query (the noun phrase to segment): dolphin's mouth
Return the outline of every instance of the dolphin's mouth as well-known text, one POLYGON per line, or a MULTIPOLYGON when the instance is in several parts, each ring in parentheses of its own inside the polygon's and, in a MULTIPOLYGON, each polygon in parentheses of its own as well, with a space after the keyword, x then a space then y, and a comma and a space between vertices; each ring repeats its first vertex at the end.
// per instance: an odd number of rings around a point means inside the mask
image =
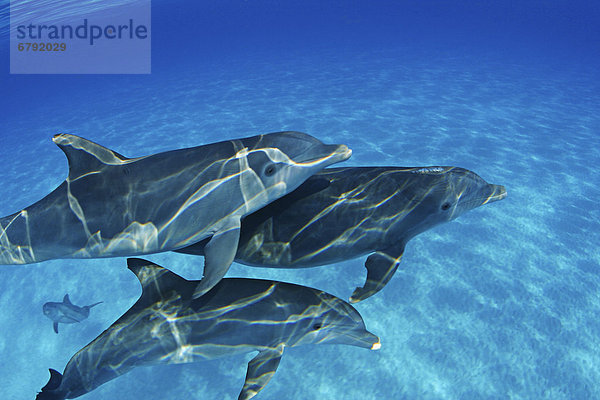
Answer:
POLYGON ((378 340, 378 341, 371 346, 371 350, 375 350, 375 351, 380 349, 381 347, 381 343, 379 339, 378 340))
POLYGON ((358 332, 354 331, 355 332, 347 332, 344 336, 332 341, 331 343, 349 345, 363 348, 373 350, 379 350, 381 347, 381 342, 379 337, 367 331, 362 331, 358 332))
POLYGON ((316 165, 326 164, 326 166, 339 162, 344 161, 351 157, 353 151, 346 145, 329 145, 336 147, 334 151, 326 155, 313 157, 300 161, 299 164, 305 165, 309 166, 316 165))
POLYGON ((505 187, 501 185, 497 185, 489 184, 489 194, 474 198, 468 199, 468 197, 464 197, 459 200, 459 204, 463 207, 470 208, 474 208, 490 203, 501 200, 507 197, 507 193, 505 187))
POLYGON ((505 187, 502 185, 491 185, 489 186, 493 189, 490 195, 483 201, 482 205, 485 204, 501 200, 507 197, 507 193, 505 187))
POLYGON ((350 158, 352 154, 352 150, 346 145, 339 145, 337 149, 331 154, 329 158, 333 158, 335 163, 336 162, 344 161, 350 158))

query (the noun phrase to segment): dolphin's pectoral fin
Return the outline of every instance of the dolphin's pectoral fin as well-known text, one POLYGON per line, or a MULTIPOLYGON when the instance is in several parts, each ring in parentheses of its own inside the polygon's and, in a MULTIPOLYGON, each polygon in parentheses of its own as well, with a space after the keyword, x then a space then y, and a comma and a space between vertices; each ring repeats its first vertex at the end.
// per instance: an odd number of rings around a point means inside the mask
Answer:
POLYGON ((224 276, 229 268, 235 257, 239 241, 241 223, 239 217, 235 220, 232 220, 226 229, 223 229, 214 234, 204 249, 205 258, 204 271, 204 275, 194 292, 193 298, 198 298, 215 286, 224 276))
POLYGON ((56 334, 60 333, 58 331, 58 322, 54 322, 53 324, 53 328, 56 334))
POLYGON ((367 270, 367 278, 365 284, 362 288, 359 287, 355 289, 349 301, 352 303, 356 303, 365 299, 373 295, 382 289, 389 281, 397 269, 402 257, 404 250, 403 244, 398 248, 391 248, 375 252, 368 257, 365 263, 367 270))
POLYGON ((249 362, 244 386, 237 400, 247 400, 252 398, 258 394, 267 384, 275 373, 280 362, 283 351, 283 347, 277 349, 261 351, 260 353, 249 362))

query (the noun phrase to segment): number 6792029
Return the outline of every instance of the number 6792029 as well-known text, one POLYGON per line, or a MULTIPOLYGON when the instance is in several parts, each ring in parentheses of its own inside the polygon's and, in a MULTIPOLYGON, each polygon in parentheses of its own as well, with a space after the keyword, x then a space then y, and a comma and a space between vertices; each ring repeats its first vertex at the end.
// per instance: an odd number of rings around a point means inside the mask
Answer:
POLYGON ((66 43, 53 43, 49 42, 45 43, 44 42, 40 43, 30 43, 24 42, 26 43, 18 43, 17 47, 18 51, 37 51, 41 52, 62 51, 66 51, 66 43))

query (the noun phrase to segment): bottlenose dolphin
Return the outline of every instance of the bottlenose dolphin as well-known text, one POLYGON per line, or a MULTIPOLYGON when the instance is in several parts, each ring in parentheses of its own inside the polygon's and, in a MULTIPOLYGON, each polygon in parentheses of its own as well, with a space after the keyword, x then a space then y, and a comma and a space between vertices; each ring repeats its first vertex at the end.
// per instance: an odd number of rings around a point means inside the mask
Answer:
POLYGON ((48 302, 43 305, 43 314, 53 321, 54 332, 58 334, 58 323, 66 323, 70 324, 80 322, 88 317, 91 308, 101 303, 99 302, 86 306, 82 307, 77 306, 71 303, 68 294, 65 294, 62 302, 48 302))
MULTIPOLYGON (((350 259, 371 253, 366 259, 367 278, 364 286, 356 289, 350 298, 350 302, 358 302, 371 296, 383 288, 395 272, 401 260, 406 243, 415 236, 439 224, 450 221, 472 209, 507 197, 504 186, 489 184, 473 172, 462 168, 433 166, 429 167, 366 167, 325 169, 308 180, 294 191, 243 219, 241 236, 235 260, 241 263, 252 266, 283 268, 301 268, 318 266, 350 259)), ((189 254, 204 254, 205 241, 176 251, 189 254)))
POLYGON ((89 344, 75 354, 68 363, 63 374, 51 369, 51 379, 37 396, 36 400, 58 400, 76 398, 121 375, 138 366, 158 364, 187 363, 255 351, 260 352, 249 362, 246 378, 239 399, 250 399, 263 389, 276 371, 285 348, 307 344, 327 343, 352 345, 375 350, 380 348, 379 338, 367 331, 361 316, 351 305, 332 295, 315 289, 287 283, 254 279, 224 278, 206 294, 194 300, 193 295, 201 281, 188 281, 166 269, 142 259, 128 259, 128 268, 136 274, 142 286, 142 293, 138 301, 112 325, 89 344))
POLYGON ((0 219, 0 264, 28 264, 56 258, 90 258, 138 255, 178 249, 210 237, 205 249, 204 281, 197 295, 207 291, 225 274, 233 259, 238 242, 241 218, 293 190, 309 177, 328 165, 345 160, 352 154, 346 145, 326 145, 309 135, 297 132, 278 132, 166 152, 138 158, 128 158, 83 138, 66 134, 55 135, 53 140, 66 154, 69 164, 69 175, 61 185, 43 199, 19 212, 0 219))

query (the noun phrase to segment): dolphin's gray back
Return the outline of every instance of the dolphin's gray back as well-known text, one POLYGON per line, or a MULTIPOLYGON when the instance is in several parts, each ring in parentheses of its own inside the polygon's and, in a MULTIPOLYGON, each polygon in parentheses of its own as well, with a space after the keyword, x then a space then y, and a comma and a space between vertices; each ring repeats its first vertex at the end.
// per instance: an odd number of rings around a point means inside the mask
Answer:
POLYGON ((297 313, 312 305, 318 305, 321 301, 320 295, 325 295, 325 293, 315 289, 294 284, 267 280, 244 278, 224 278, 206 295, 192 301, 190 308, 196 313, 208 310, 228 308, 228 314, 235 316, 244 316, 251 318, 268 315, 271 321, 288 321, 286 316, 292 313, 297 313))
MULTIPOLYGON (((69 398, 75 398, 118 376, 122 375, 137 366, 170 363, 185 363, 256 351, 264 357, 280 359, 284 347, 313 343, 339 343, 371 348, 380 342, 378 338, 366 330, 361 316, 353 307, 334 296, 318 290, 297 285, 265 280, 233 278, 221 279, 209 292, 198 298, 193 298, 200 281, 189 281, 160 266, 142 259, 130 258, 127 266, 137 277, 142 287, 142 294, 136 303, 104 332, 73 356, 65 368, 62 382, 58 388, 46 388, 45 392, 63 393, 69 398)), ((247 376, 254 377, 256 372, 255 361, 250 362, 247 376)), ((274 373, 278 365, 272 365, 269 373, 274 373)))
MULTIPOLYGON (((408 202, 399 183, 398 175, 403 173, 401 168, 368 167, 358 168, 335 168, 324 170, 303 184, 310 190, 310 185, 320 186, 320 179, 330 182, 326 188, 308 196, 285 204, 286 199, 282 199, 281 203, 273 205, 273 209, 280 207, 273 213, 271 225, 266 221, 262 227, 254 227, 248 223, 248 231, 242 224, 242 242, 250 244, 253 233, 263 230, 268 241, 274 243, 289 243, 290 254, 286 256, 284 248, 280 261, 289 266, 296 264, 307 266, 347 259, 349 246, 353 254, 360 255, 373 251, 374 244, 386 241, 389 228, 394 218, 401 210, 399 204, 408 202), (320 248, 327 247, 330 254, 321 261, 320 256, 313 253, 320 248), (338 256, 331 257, 331 253, 339 253, 338 256)), ((247 252, 239 258, 253 258, 247 252)), ((251 251, 249 244, 246 251, 251 251)), ((250 215, 245 221, 254 217, 250 215)))
MULTIPOLYGON (((199 281, 190 281, 183 285, 179 284, 175 290, 165 289, 160 296, 167 302, 172 301, 174 313, 177 309, 177 318, 188 326, 184 330, 190 333, 188 340, 191 343, 207 343, 234 346, 242 344, 248 347, 260 347, 273 344, 273 341, 281 341, 288 324, 296 321, 289 321, 289 315, 300 316, 321 304, 323 298, 332 296, 315 289, 287 283, 256 279, 234 278, 224 278, 208 293, 196 299, 188 300, 199 281), (250 327, 253 334, 247 333, 250 327)), ((143 297, 113 325, 129 324, 132 318, 136 318, 149 307, 143 297)), ((163 322, 166 332, 171 331, 167 322, 163 322)))
MULTIPOLYGON (((158 296, 161 300, 157 303, 157 293, 145 299, 143 294, 138 302, 101 335, 88 345, 86 352, 98 354, 89 360, 102 361, 96 357, 105 350, 113 335, 117 335, 121 344, 129 353, 123 363, 132 367, 138 365, 148 365, 166 362, 182 362, 176 354, 183 343, 195 348, 193 359, 210 359, 277 346, 293 337, 298 320, 314 318, 320 304, 334 296, 314 289, 286 283, 262 280, 235 278, 224 278, 208 293, 197 299, 191 299, 193 291, 199 281, 189 281, 183 285, 179 283, 176 288, 165 287, 158 296), (157 337, 162 343, 156 348, 157 337), (156 317, 168 314, 169 318, 156 317), (172 333, 177 331, 177 338, 172 333)), ((95 363, 79 369, 90 370, 98 367, 95 363)))
MULTIPOLYGON (((227 207, 208 207, 206 202, 195 202, 184 206, 182 199, 189 199, 199 187, 220 177, 239 173, 239 165, 232 158, 244 144, 240 140, 222 142, 156 154, 118 165, 103 164, 95 165, 87 174, 85 165, 78 165, 71 168, 69 178, 47 196, 20 212, 0 219, 0 263, 10 263, 11 259, 21 262, 36 262, 51 258, 119 256, 119 246, 126 246, 131 237, 140 236, 150 252, 159 251, 175 237, 184 237, 196 235, 199 226, 209 226, 243 204, 243 198, 238 185, 219 185, 207 195, 215 199, 227 199, 227 207), (180 210, 179 216, 184 217, 187 211, 193 210, 194 231, 187 229, 188 224, 173 223, 173 210, 180 210), (104 252, 108 244, 112 248, 110 254, 104 252), (123 235, 123 241, 116 240, 123 235)), ((86 163, 85 157, 74 160, 70 157, 70 162, 86 163)), ((123 254, 133 254, 131 249, 123 249, 123 254)))
POLYGON ((182 280, 170 282, 162 277, 154 287, 155 291, 148 293, 144 290, 139 300, 122 316, 97 338, 73 356, 65 370, 65 381, 62 387, 76 387, 83 378, 87 385, 84 393, 138 366, 165 363, 178 363, 217 358, 276 346, 295 334, 294 325, 298 316, 308 313, 325 298, 333 297, 316 290, 295 285, 263 280, 224 278, 208 293, 197 299, 190 299, 199 281, 182 280), (181 354, 182 345, 190 350, 189 354, 181 354))

